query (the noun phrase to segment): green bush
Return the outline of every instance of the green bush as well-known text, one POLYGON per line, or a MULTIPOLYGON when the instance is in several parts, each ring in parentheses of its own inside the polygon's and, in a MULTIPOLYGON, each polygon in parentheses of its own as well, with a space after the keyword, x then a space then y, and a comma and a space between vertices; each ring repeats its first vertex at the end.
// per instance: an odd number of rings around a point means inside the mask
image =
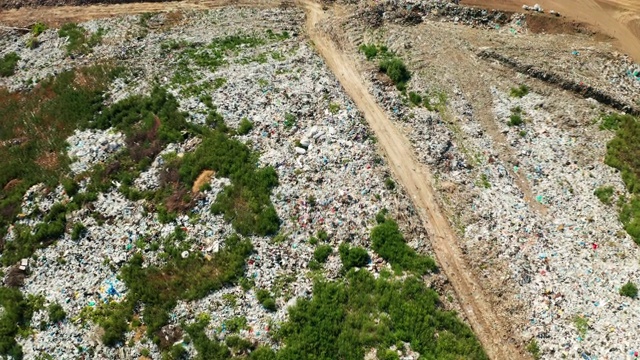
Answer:
POLYGON ((339 253, 343 266, 343 270, 346 271, 354 267, 364 267, 370 262, 370 258, 365 248, 359 247, 352 247, 345 243, 342 243, 339 247, 339 253))
POLYGON ((81 223, 75 223, 72 230, 71 239, 75 241, 79 240, 80 238, 84 236, 87 230, 85 226, 81 223))
POLYGON ((638 289, 636 285, 630 281, 629 281, 624 285, 622 286, 619 293, 623 296, 626 296, 633 299, 637 297, 638 293, 638 289))
POLYGON ((614 188, 611 186, 601 186, 594 191, 594 195, 603 203, 609 205, 611 204, 611 196, 612 198, 614 192, 614 188))
POLYGON ((359 49, 365 56, 367 60, 371 60, 375 58, 376 57, 378 53, 378 47, 372 44, 362 44, 359 48, 359 49))
POLYGON ((0 59, 0 77, 8 77, 14 74, 17 64, 20 58, 15 52, 10 52, 0 59))
POLYGON ((528 94, 529 92, 529 88, 525 85, 523 84, 518 87, 510 89, 510 96, 513 97, 521 98, 528 94))
POLYGON ((253 128, 253 123, 246 118, 242 118, 240 122, 238 127, 237 132, 240 135, 245 135, 249 133, 253 128))
POLYGON ((600 130, 618 130, 621 123, 629 121, 633 121, 635 119, 630 115, 613 113, 611 114, 602 115, 600 121, 601 121, 600 130))
POLYGON ((317 262, 322 263, 326 262, 327 258, 332 254, 333 250, 331 246, 329 245, 320 245, 315 249, 314 254, 314 258, 317 262))
POLYGON ((231 333, 235 333, 239 332, 239 331, 247 328, 247 321, 246 317, 242 316, 238 317, 235 317, 227 320, 222 323, 225 325, 227 331, 231 333))
POLYGON ((275 300, 269 291, 264 289, 260 289, 256 291, 256 295, 259 302, 264 308, 270 311, 274 311, 277 309, 275 300))
POLYGON ((19 360, 23 358, 23 354, 21 346, 16 342, 15 338, 22 329, 27 329, 31 320, 34 310, 34 305, 24 298, 22 293, 18 289, 14 288, 0 287, 0 305, 3 310, 0 316, 0 354, 3 358, 9 356, 14 359, 19 360))
POLYGON ((388 75, 398 89, 402 91, 406 88, 406 83, 411 79, 411 74, 404 64, 401 59, 397 58, 390 58, 392 59, 387 59, 380 62, 379 67, 380 71, 388 75))
POLYGON ((431 257, 418 255, 412 248, 407 245, 401 232, 396 222, 388 218, 387 220, 374 227, 371 232, 371 237, 372 249, 391 264, 395 268, 416 273, 421 275, 438 270, 437 269, 435 262, 431 257))
POLYGON ((60 28, 58 32, 59 37, 66 37, 68 40, 66 48, 68 55, 76 56, 78 55, 87 54, 92 51, 93 48, 100 43, 105 30, 101 29, 87 37, 87 30, 74 23, 67 23, 60 28))
POLYGON ((532 339, 527 346, 526 349, 532 356, 535 360, 539 360, 541 357, 541 351, 536 340, 537 339, 532 339))
POLYGON ((31 29, 31 34, 36 37, 43 33, 44 31, 48 29, 48 26, 45 24, 38 22, 33 25, 31 29))
POLYGON ((66 314, 66 313, 60 304, 56 303, 52 303, 49 307, 48 309, 48 313, 50 322, 57 323, 65 319, 67 315, 66 314))
POLYGON ((410 103, 414 105, 414 106, 418 106, 422 104, 423 100, 422 96, 421 95, 417 93, 412 91, 413 92, 409 92, 409 96, 408 96, 410 103))
POLYGON ((389 177, 388 176, 385 180, 385 188, 388 190, 394 190, 396 187, 396 185, 394 181, 389 177))

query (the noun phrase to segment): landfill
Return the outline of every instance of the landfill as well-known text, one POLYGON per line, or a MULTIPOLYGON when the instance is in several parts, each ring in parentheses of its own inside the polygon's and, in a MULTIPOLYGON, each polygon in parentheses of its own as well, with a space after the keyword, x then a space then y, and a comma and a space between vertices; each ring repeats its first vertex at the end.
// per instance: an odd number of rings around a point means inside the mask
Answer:
MULTIPOLYGON (((263 45, 243 48, 226 56, 227 65, 214 70, 204 68, 194 69, 199 85, 224 77, 224 85, 206 92, 229 127, 236 128, 243 117, 253 122, 253 131, 236 137, 260 153, 259 166, 274 166, 280 183, 273 191, 272 201, 282 221, 280 233, 286 240, 277 244, 267 237, 250 237, 256 251, 247 259, 246 274, 256 285, 248 292, 237 286, 222 289, 196 301, 180 301, 171 314, 170 326, 193 322, 203 312, 211 317, 206 335, 220 339, 226 338, 225 321, 240 316, 247 317, 247 328, 240 331, 241 336, 260 343, 276 345, 270 335, 273 325, 286 320, 287 310, 299 297, 311 297, 312 283, 306 272, 315 247, 308 241, 321 230, 326 231, 329 244, 337 248, 342 241, 370 249, 369 232, 375 224, 375 215, 385 208, 398 220, 409 245, 422 253, 431 254, 430 245, 412 203, 401 188, 389 190, 384 183, 390 174, 360 113, 301 33, 302 12, 298 10, 260 10, 231 8, 185 15, 188 19, 182 27, 163 31, 151 31, 143 38, 128 39, 126 35, 140 26, 136 16, 117 19, 94 20, 80 25, 92 31, 102 28, 107 30, 103 41, 90 56, 72 59, 64 55, 64 42, 48 30, 38 51, 44 53, 21 64, 15 76, 1 80, 13 90, 30 86, 23 79, 36 79, 115 54, 132 69, 129 81, 116 80, 104 100, 110 103, 149 91, 154 78, 178 98, 181 110, 188 112, 190 122, 203 124, 207 108, 200 95, 184 95, 183 87, 171 81, 177 53, 161 56, 161 44, 174 40, 204 45, 216 38, 241 34, 265 37, 266 30, 290 34, 289 38, 278 40, 266 39, 263 45), (255 289, 270 289, 276 294, 277 311, 269 312, 258 304, 255 289), (260 20, 252 25, 240 20, 248 17, 260 20), (265 60, 252 61, 261 54, 268 54, 265 60)), ((191 211, 191 216, 184 215, 167 224, 160 223, 157 214, 145 210, 144 201, 129 201, 115 188, 100 194, 90 210, 86 208, 75 211, 67 219, 68 223, 83 223, 87 232, 76 241, 68 233, 48 247, 37 250, 29 264, 30 270, 22 289, 24 293, 44 296, 47 304, 58 302, 68 315, 66 320, 18 339, 27 359, 47 353, 57 359, 70 359, 85 356, 110 359, 139 357, 143 349, 149 350, 153 359, 161 359, 158 347, 149 341, 139 341, 136 331, 127 332, 127 342, 115 348, 105 347, 100 340, 100 327, 79 317, 82 311, 106 302, 121 301, 127 297, 127 285, 118 278, 118 271, 136 252, 144 251, 146 265, 163 263, 149 247, 149 242, 165 238, 181 227, 193 243, 189 252, 215 253, 225 246, 224 241, 233 231, 231 225, 208 210, 219 192, 230 183, 228 179, 214 177, 191 211)), ((124 135, 112 129, 104 130, 79 130, 67 139, 72 173, 79 174, 107 161, 126 145, 124 135)), ((33 227, 43 220, 34 213, 38 209, 45 211, 55 203, 70 201, 62 185, 50 192, 41 184, 30 189, 24 197, 21 224, 33 227)), ((182 143, 169 144, 133 183, 138 190, 156 189, 159 184, 158 174, 168 153, 182 154, 195 148, 197 140, 189 139, 182 143)), ((339 276, 341 264, 336 250, 321 270, 329 279, 339 276)), ((372 260, 369 270, 375 273, 388 265, 369 250, 372 260)), ((11 50, 21 51, 21 59, 30 50, 22 48, 17 41, 0 40, 11 50)), ((34 321, 47 323, 46 310, 34 314, 34 321)), ((184 344, 191 356, 196 355, 192 345, 184 344)), ((82 180, 79 193, 86 191, 87 180, 82 180)), ((434 281, 443 284, 442 275, 434 275, 434 281)), ((159 13, 153 20, 161 23, 164 15, 159 13)), ((14 235, 11 229, 5 241, 13 241, 14 235)), ((447 306, 457 308, 453 298, 447 306)))

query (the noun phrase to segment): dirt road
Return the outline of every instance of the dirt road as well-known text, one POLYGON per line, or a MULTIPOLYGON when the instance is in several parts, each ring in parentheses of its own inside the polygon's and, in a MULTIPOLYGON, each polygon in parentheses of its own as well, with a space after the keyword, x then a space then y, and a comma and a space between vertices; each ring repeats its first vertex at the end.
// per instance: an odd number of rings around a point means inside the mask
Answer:
POLYGON ((496 316, 466 264, 458 245, 454 232, 435 199, 432 175, 426 167, 417 161, 408 140, 399 131, 387 117, 382 109, 367 89, 360 75, 356 69, 355 61, 344 52, 324 33, 316 28, 316 24, 321 20, 324 14, 320 6, 313 1, 296 1, 305 9, 307 16, 307 30, 317 49, 348 94, 363 113, 387 156, 389 164, 397 179, 403 184, 419 211, 425 227, 428 232, 438 261, 442 269, 452 284, 468 319, 491 359, 514 359, 523 358, 515 346, 507 342, 508 327, 500 323, 500 319, 496 316))

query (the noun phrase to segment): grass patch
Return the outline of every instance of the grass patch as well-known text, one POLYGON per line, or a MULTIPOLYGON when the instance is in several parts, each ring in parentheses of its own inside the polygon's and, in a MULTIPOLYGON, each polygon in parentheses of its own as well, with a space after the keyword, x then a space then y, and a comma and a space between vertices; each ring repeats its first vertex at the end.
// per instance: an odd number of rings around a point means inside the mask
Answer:
POLYGON ((522 115, 523 114, 522 109, 518 106, 511 109, 511 114, 508 122, 507 125, 511 127, 514 126, 519 126, 523 124, 524 122, 522 115))
POLYGON ((512 97, 521 98, 527 95, 530 91, 529 87, 523 84, 522 85, 510 89, 510 96, 512 97))
POLYGON ((588 328, 588 321, 585 317, 576 315, 573 319, 573 323, 580 337, 584 339, 586 335, 588 328))
POLYGON ((629 121, 634 121, 634 118, 630 115, 613 113, 611 114, 602 115, 600 121, 601 122, 600 127, 601 130, 617 130, 620 128, 620 124, 629 121))
POLYGON ((363 53, 368 61, 375 59, 376 57, 385 58, 391 57, 395 54, 389 51, 387 47, 382 45, 368 44, 363 44, 359 47, 359 51, 363 53))
POLYGON ((329 245, 320 245, 315 249, 314 254, 314 258, 317 262, 322 263, 324 263, 333 252, 333 248, 329 245))
POLYGON ((419 255, 416 251, 407 245, 397 223, 393 220, 389 219, 383 219, 377 218, 375 218, 380 223, 371 230, 371 237, 372 249, 393 266, 394 270, 409 271, 419 275, 425 274, 429 272, 433 272, 437 270, 435 262, 431 257, 419 255))
POLYGON ((480 344, 469 327, 456 318, 455 313, 442 310, 436 292, 427 288, 422 281, 413 277, 396 281, 383 278, 375 279, 368 271, 350 271, 344 279, 336 281, 315 281, 312 299, 299 299, 294 307, 289 309, 289 319, 276 334, 283 344, 277 354, 277 359, 308 359, 323 358, 346 359, 362 359, 371 348, 378 348, 380 353, 401 341, 410 343, 412 349, 426 359, 488 359, 480 344))
POLYGON ((601 186, 594 191, 594 194, 603 204, 610 205, 612 201, 611 200, 612 197, 614 192, 614 188, 611 186, 601 186))
MULTIPOLYGON (((68 166, 70 161, 64 152, 66 145, 65 140, 78 127, 89 122, 95 114, 103 110, 103 94, 110 82, 119 75, 120 69, 101 66, 65 71, 56 77, 43 80, 39 86, 27 92, 11 93, 0 89, 0 140, 4 145, 0 147, 0 187, 4 188, 0 195, 0 237, 4 236, 6 229, 20 213, 22 198, 27 189, 38 183, 43 183, 50 188, 57 185, 69 170, 68 166)), ((11 257, 5 248, 5 257, 11 257)))
POLYGON ((91 52, 93 48, 100 43, 105 32, 101 27, 98 31, 92 34, 89 34, 86 29, 83 28, 74 23, 66 23, 58 31, 58 36, 62 38, 67 37, 67 43, 66 47, 68 55, 75 56, 87 54, 91 52))
POLYGON ((238 127, 237 132, 240 135, 245 135, 249 133, 253 128, 253 123, 250 121, 245 117, 246 118, 242 118, 240 122, 238 127))
POLYGON ((541 351, 536 340, 532 339, 527 346, 526 349, 532 356, 535 360, 539 360, 541 357, 541 351))
POLYGON ((20 58, 15 52, 10 52, 0 59, 0 77, 8 77, 14 75, 17 64, 20 58))
POLYGON ((270 311, 274 311, 277 309, 274 297, 271 294, 268 290, 262 289, 260 289, 256 291, 256 296, 260 304, 266 309, 270 311))

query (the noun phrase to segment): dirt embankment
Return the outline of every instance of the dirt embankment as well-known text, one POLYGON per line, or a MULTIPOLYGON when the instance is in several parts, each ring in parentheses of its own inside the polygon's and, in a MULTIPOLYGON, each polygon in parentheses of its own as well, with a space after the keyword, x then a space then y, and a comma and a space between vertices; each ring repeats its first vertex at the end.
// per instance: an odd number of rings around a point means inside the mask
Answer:
MULTIPOLYGON (((546 12, 554 9, 567 19, 559 18, 561 23, 568 23, 570 28, 572 23, 577 24, 581 23, 588 24, 591 29, 586 28, 582 25, 575 25, 583 31, 590 31, 603 34, 614 39, 617 46, 621 51, 630 55, 635 61, 640 63, 640 3, 636 0, 538 0, 529 2, 520 0, 462 0, 461 4, 491 9, 499 9, 509 11, 522 11, 522 4, 532 5, 538 2, 546 12)), ((552 33, 558 26, 561 30, 565 25, 547 26, 552 33)))
MULTIPOLYGON (((112 4, 120 4, 140 2, 139 0, 0 0, 0 10, 15 9, 26 7, 55 6, 81 6, 101 4, 109 5, 112 4)), ((145 0, 145 2, 166 2, 172 0, 145 0)))

